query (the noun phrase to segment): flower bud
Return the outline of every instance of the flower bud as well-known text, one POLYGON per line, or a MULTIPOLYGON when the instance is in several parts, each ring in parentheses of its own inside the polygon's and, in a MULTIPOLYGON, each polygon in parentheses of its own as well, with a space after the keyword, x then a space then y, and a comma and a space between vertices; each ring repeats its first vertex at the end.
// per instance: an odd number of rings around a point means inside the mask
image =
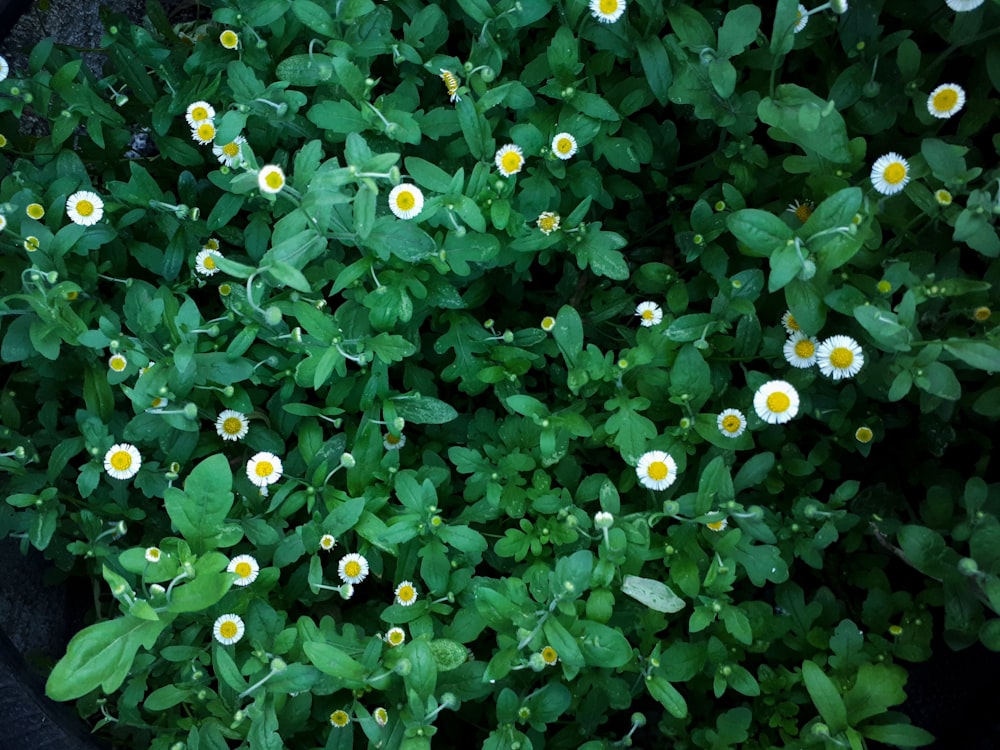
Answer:
POLYGON ((282 314, 279 308, 275 306, 270 306, 265 311, 265 322, 270 326, 276 326, 282 321, 282 314))
POLYGON ((340 458, 340 463, 344 468, 351 469, 356 466, 356 460, 351 453, 347 452, 343 452, 340 458))

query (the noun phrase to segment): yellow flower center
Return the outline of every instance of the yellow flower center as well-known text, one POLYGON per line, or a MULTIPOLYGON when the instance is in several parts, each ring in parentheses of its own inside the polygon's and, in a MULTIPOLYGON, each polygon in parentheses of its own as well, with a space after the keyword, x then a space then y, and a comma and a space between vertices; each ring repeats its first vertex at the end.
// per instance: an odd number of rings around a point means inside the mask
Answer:
POLYGON ((391 631, 388 635, 388 640, 390 644, 395 646, 401 644, 404 639, 404 634, 400 631, 391 631))
POLYGON ((605 14, 611 14, 618 10, 618 0, 600 0, 600 11, 605 14))
POLYGON ((396 197, 396 206, 402 211, 409 211, 414 207, 416 202, 413 193, 409 191, 401 191, 396 197))
POLYGON ((161 397, 157 397, 152 400, 151 405, 152 408, 158 408, 163 405, 165 399, 159 398, 161 397))
POLYGON ((563 138, 559 139, 556 145, 557 150, 562 154, 566 154, 571 152, 573 147, 572 141, 568 138, 563 138))
POLYGON ((550 665, 555 664, 558 658, 558 654, 556 650, 550 646, 546 646, 541 653, 544 662, 550 665))
POLYGON ((395 445, 401 443, 401 437, 397 437, 389 433, 384 440, 391 445, 395 445))
POLYGON ((517 152, 511 151, 503 155, 501 163, 505 172, 510 173, 515 173, 520 170, 523 159, 517 152))
POLYGON ((956 104, 958 100, 958 94, 956 90, 950 88, 946 88, 934 95, 933 100, 933 107, 939 112, 946 112, 952 109, 956 104))
POLYGON ((795 331, 799 331, 801 330, 799 325, 793 315, 789 314, 786 321, 787 327, 795 331))
POLYGON ((223 296, 227 296, 231 293, 232 289, 231 285, 227 284, 222 284, 219 288, 219 293, 223 296))
POLYGON ((877 283, 877 288, 880 293, 887 294, 892 291, 892 283, 886 280, 882 280, 877 283))
POLYGON ((409 586, 401 587, 397 595, 400 600, 404 602, 411 601, 415 596, 415 591, 413 587, 409 586))
POLYGON ((781 413, 787 410, 791 406, 791 401, 787 394, 779 391, 771 394, 767 397, 766 404, 769 410, 774 413, 781 413))
POLYGON ((230 416, 223 421, 222 430, 228 435, 237 435, 242 430, 243 424, 239 418, 230 416))
POLYGON ((132 456, 126 451, 118 451, 111 456, 110 461, 113 468, 118 471, 127 471, 131 466, 133 462, 132 456))
POLYGON ((548 233, 554 231, 557 227, 558 218, 553 215, 544 215, 539 218, 538 223, 539 227, 543 232, 548 233))
POLYGON ((36 220, 41 219, 44 215, 44 209, 41 205, 36 203, 32 203, 27 207, 26 211, 29 217, 36 220))
POLYGON ((213 139, 215 135, 215 129, 213 124, 205 122, 198 126, 197 132, 200 139, 204 141, 209 141, 213 139))
POLYGON ((7 140, 5 136, 1 134, 0 135, 0 148, 5 147, 7 144, 7 140))
POLYGON ((556 322, 554 318, 550 316, 546 316, 542 321, 541 326, 544 330, 548 331, 552 329, 556 322))
MULTIPOLYGON (((259 461, 256 466, 255 471, 256 475, 263 478, 269 476, 275 471, 272 463, 268 461, 259 461)), ((234 434, 233 432, 228 434, 234 434)))
POLYGON ((343 727, 347 725, 349 721, 349 717, 347 713, 341 710, 339 710, 332 713, 330 717, 331 722, 334 726, 343 727))
POLYGON ((725 431, 730 433, 734 433, 738 431, 743 423, 737 415, 728 415, 722 419, 722 426, 725 431))
POLYGON ((811 205, 807 203, 802 203, 795 208, 794 214, 801 222, 805 223, 811 216, 813 212, 813 209, 811 205))
POLYGON ((74 290, 66 293, 66 299, 70 301, 72 301, 78 298, 78 292, 74 290))
POLYGON ((946 206, 951 204, 953 199, 952 194, 948 191, 944 189, 941 189, 935 192, 935 198, 939 205, 946 206))
POLYGON ((27 251, 32 252, 37 251, 40 246, 40 242, 38 238, 34 236, 28 236, 25 240, 24 245, 27 251))
POLYGON ((81 199, 76 204, 76 211, 80 216, 87 217, 93 214, 95 210, 94 204, 86 199, 81 199))
POLYGON ((646 309, 641 312, 641 316, 643 320, 650 321, 654 319, 654 311, 650 309, 646 309))
POLYGON ((230 142, 222 147, 222 151, 224 155, 231 158, 235 158, 240 152, 240 146, 235 142, 230 142))
POLYGON ((808 339, 802 339, 795 344, 794 350, 797 356, 801 358, 808 358, 813 356, 815 351, 815 345, 808 339))
POLYGON ((216 264, 214 260, 210 254, 203 259, 203 264, 205 268, 209 270, 213 270, 216 268, 216 264))
POLYGON ((209 115, 207 109, 201 106, 194 108, 191 113, 191 117, 196 121, 200 121, 208 119, 209 115))
POLYGON ((830 355, 830 362, 836 369, 846 369, 854 362, 854 354, 850 349, 843 347, 835 347, 830 355))
POLYGON ((156 560, 160 558, 161 554, 159 549, 152 548, 148 552, 148 556, 156 560))
POLYGON ((238 626, 233 620, 227 620, 222 623, 219 629, 219 633, 223 638, 228 639, 235 637, 238 631, 238 626))
POLYGON ((125 358, 120 356, 116 356, 111 359, 110 364, 111 369, 117 372, 123 372, 127 365, 127 362, 125 358))
POLYGON ((707 523, 708 528, 714 531, 720 531, 724 529, 726 525, 726 519, 722 519, 712 522, 707 523))
POLYGON ((362 567, 358 561, 350 560, 345 564, 344 571, 345 575, 349 578, 353 578, 358 576, 361 573, 362 567))
POLYGON ((227 48, 234 48, 238 43, 238 38, 235 32, 227 30, 222 33, 221 40, 222 45, 227 48))
POLYGON ((855 436, 858 441, 862 443, 866 443, 870 442, 873 438, 873 432, 870 428, 866 427, 861 427, 856 430, 855 436))
POLYGON ((990 307, 982 306, 975 309, 973 315, 974 319, 979 322, 984 322, 990 319, 992 313, 990 307))
POLYGON ((270 189, 274 190, 278 190, 282 188, 284 184, 284 177, 277 171, 271 171, 265 178, 265 182, 270 189))
POLYGON ((886 182, 893 185, 899 184, 901 182, 905 179, 907 170, 905 166, 899 162, 893 162, 887 166, 883 173, 883 177, 886 182))
POLYGON ((235 573, 241 578, 245 578, 249 577, 252 573, 252 567, 250 563, 245 561, 240 561, 235 567, 235 573))
POLYGON ((656 481, 661 481, 667 478, 669 471, 669 469, 666 463, 662 461, 652 461, 647 470, 647 475, 652 479, 656 481))

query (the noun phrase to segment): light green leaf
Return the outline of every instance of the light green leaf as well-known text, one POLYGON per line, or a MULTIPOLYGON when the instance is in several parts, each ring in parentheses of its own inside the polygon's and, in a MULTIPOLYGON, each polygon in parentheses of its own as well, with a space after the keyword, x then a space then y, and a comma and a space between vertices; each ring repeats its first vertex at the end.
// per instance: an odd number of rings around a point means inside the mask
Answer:
POLYGON ((806 660, 802 667, 802 676, 807 690, 813 702, 823 719, 828 725, 832 733, 838 733, 844 731, 848 726, 846 708, 843 699, 833 681, 812 661, 806 660))
POLYGON ((622 592, 654 610, 659 612, 668 613, 678 612, 686 606, 684 600, 679 597, 665 584, 657 580, 630 575, 626 575, 623 580, 621 588, 622 592))

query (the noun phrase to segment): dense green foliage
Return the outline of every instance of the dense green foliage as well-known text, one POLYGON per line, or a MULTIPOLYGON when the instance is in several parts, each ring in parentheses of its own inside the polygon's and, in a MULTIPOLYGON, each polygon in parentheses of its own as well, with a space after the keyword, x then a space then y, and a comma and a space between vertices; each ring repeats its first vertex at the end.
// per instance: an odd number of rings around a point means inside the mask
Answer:
POLYGON ((616 19, 601 18, 624 0, 508 0, 214 0, 197 20, 176 23, 152 0, 145 27, 108 17, 101 79, 71 50, 43 41, 0 86, 0 253, 2 532, 44 551, 60 571, 91 576, 98 607, 48 679, 49 695, 71 701, 122 745, 166 750, 481 747, 497 750, 627 746, 749 750, 927 745, 931 737, 902 714, 908 663, 928 659, 935 628, 951 647, 1000 647, 1000 487, 989 467, 992 430, 1000 411, 1000 342, 995 324, 1000 263, 1000 137, 993 134, 1000 88, 1000 3, 956 13, 941 0, 851 0, 801 13, 794 2, 632 0, 616 19))

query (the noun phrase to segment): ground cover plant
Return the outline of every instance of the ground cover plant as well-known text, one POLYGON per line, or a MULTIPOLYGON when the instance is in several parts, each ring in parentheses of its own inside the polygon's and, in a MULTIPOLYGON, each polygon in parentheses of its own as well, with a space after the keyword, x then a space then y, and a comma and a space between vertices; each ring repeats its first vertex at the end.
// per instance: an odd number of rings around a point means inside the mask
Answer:
POLYGON ((48 695, 77 705, 111 745, 167 750, 478 747, 491 748, 808 748, 921 747, 932 739, 903 712, 908 665, 928 659, 935 632, 953 649, 979 642, 1000 651, 1000 495, 989 451, 1000 402, 997 302, 1000 139, 992 131, 1000 88, 1000 6, 980 0, 841 0, 820 5, 654 0, 389 0, 214 0, 179 20, 151 1, 144 26, 108 16, 100 74, 81 63, 80 51, 42 41, 22 67, 0 64, 0 354, 4 360, 0 412, 5 493, 0 530, 46 553, 57 570, 94 589, 94 610, 48 678, 48 695))

